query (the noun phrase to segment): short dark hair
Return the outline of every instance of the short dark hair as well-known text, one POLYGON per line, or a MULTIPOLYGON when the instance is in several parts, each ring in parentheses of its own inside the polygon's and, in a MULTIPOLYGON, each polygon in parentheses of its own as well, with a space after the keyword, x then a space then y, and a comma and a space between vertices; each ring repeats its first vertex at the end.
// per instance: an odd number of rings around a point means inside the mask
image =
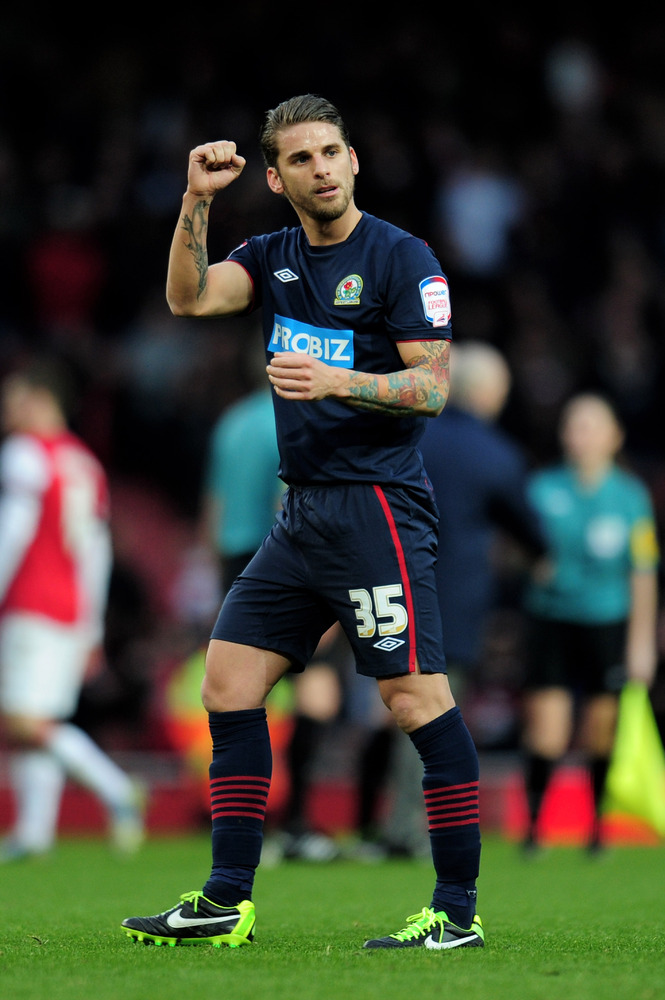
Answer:
POLYGON ((267 167, 275 167, 279 153, 277 139, 279 132, 292 125, 310 122, 327 122, 337 127, 346 146, 350 146, 348 130, 337 108, 329 101, 317 95, 307 94, 288 99, 266 113, 259 135, 260 148, 267 167))
POLYGON ((22 382, 32 389, 47 392, 56 402, 67 419, 71 418, 77 409, 77 387, 73 372, 69 366, 60 359, 50 356, 34 355, 18 364, 9 375, 9 380, 22 382))

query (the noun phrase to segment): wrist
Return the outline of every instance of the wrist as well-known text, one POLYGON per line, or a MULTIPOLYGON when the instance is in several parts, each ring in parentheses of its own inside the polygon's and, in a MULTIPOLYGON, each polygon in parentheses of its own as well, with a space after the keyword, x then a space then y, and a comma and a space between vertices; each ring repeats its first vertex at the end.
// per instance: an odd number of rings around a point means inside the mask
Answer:
POLYGON ((209 207, 212 202, 215 194, 211 192, 200 192, 195 189, 188 187, 183 196, 183 205, 195 205, 200 208, 203 207, 209 207))
POLYGON ((352 380, 355 372, 342 368, 332 368, 334 374, 334 390, 333 394, 336 398, 343 399, 347 399, 352 395, 351 390, 352 380))

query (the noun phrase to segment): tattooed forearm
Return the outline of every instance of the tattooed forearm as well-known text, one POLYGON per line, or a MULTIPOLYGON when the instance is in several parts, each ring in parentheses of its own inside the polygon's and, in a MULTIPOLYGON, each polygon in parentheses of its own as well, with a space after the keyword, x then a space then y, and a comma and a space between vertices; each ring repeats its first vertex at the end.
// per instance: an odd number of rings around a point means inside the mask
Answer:
POLYGON ((189 236, 189 240, 186 244, 186 248, 191 252, 199 276, 197 298, 200 298, 205 291, 207 286, 208 264, 207 244, 208 210, 211 203, 205 199, 198 202, 195 207, 192 218, 185 214, 183 218, 183 227, 189 236))
POLYGON ((429 370, 433 383, 432 389, 436 395, 432 397, 432 402, 436 405, 436 396, 442 408, 448 397, 450 386, 449 354, 450 348, 448 342, 422 343, 423 353, 410 359, 406 365, 408 369, 419 368, 429 370))
POLYGON ((398 417, 417 415, 436 415, 442 410, 447 400, 449 387, 449 374, 446 350, 437 345, 423 354, 410 358, 405 370, 385 375, 376 375, 358 372, 351 374, 349 386, 349 403, 359 408, 376 411, 398 417))
POLYGON ((362 408, 380 411, 398 417, 413 415, 430 408, 428 387, 419 372, 401 372, 383 376, 360 374, 353 376, 349 387, 353 403, 362 408))

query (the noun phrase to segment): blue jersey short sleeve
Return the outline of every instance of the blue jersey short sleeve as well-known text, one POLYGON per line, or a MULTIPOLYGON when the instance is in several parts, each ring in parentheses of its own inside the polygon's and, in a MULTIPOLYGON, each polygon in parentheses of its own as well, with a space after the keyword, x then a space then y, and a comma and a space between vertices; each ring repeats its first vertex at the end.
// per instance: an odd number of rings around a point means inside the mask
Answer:
MULTIPOLYGON (((286 351, 308 353, 328 364, 382 375, 404 368, 398 349, 399 342, 451 339, 451 318, 448 282, 433 252, 424 242, 383 221, 365 214, 347 241, 327 247, 311 246, 300 227, 249 239, 228 257, 244 266, 254 285, 254 308, 262 307, 266 355, 286 351)), ((281 464, 280 475, 289 484, 304 485, 347 482, 387 483, 421 487, 425 476, 418 447, 426 417, 397 418, 354 408, 336 399, 313 402, 285 401, 273 394, 281 464)))
POLYGON ((534 474, 530 484, 531 498, 539 513, 547 535, 554 571, 547 580, 531 583, 526 596, 528 610, 543 617, 594 625, 624 620, 629 614, 631 601, 630 576, 633 571, 654 569, 658 561, 658 555, 651 499, 642 482, 630 473, 615 467, 593 490, 583 488, 568 467, 557 467, 534 474))

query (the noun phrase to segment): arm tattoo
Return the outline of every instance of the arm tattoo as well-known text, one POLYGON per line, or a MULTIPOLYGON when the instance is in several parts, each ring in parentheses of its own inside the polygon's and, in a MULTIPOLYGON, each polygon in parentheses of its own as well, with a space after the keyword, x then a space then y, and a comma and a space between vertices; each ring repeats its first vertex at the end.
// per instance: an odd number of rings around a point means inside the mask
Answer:
POLYGON ((185 214, 183 218, 183 227, 188 234, 190 240, 185 244, 187 249, 191 251, 199 277, 197 299, 206 291, 208 269, 207 238, 209 200, 202 199, 195 206, 192 218, 185 214))
POLYGON ((359 408, 381 412, 385 414, 400 417, 439 412, 447 400, 449 388, 449 370, 446 349, 442 351, 440 342, 423 345, 423 353, 409 360, 406 369, 383 376, 357 372, 352 375, 349 388, 351 396, 350 403, 359 408), (387 380, 382 387, 381 379, 387 380))
POLYGON ((382 412, 386 415, 399 417, 410 416, 419 412, 418 404, 427 404, 427 391, 424 383, 425 379, 416 372, 405 371, 386 375, 387 389, 381 390, 378 376, 362 373, 353 376, 350 388, 353 403, 360 408, 382 412))

